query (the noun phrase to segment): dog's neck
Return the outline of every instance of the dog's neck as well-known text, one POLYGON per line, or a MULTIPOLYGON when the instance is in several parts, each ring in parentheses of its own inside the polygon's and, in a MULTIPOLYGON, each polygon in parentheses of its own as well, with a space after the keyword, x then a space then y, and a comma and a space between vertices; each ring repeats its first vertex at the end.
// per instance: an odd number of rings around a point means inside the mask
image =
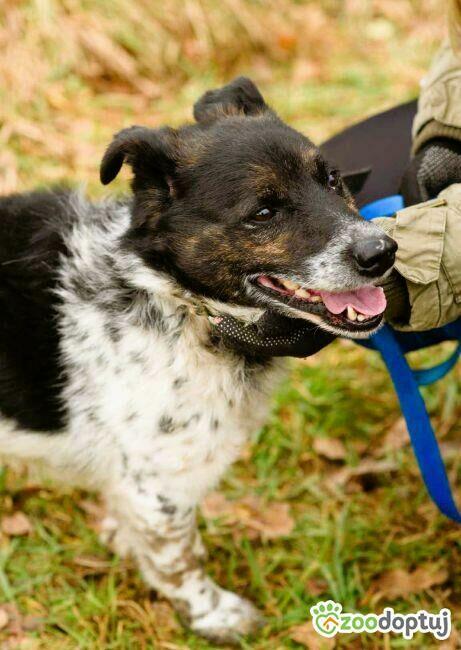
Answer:
POLYGON ((118 275, 140 293, 132 314, 133 323, 145 321, 149 314, 156 313, 156 318, 150 317, 151 322, 175 339, 183 338, 189 342, 190 346, 199 346, 213 353, 249 361, 245 356, 224 346, 214 332, 210 319, 215 316, 229 315, 249 324, 257 321, 263 313, 263 309, 244 307, 199 296, 181 287, 177 281, 166 273, 150 268, 134 253, 125 253, 114 256, 114 266, 118 275))
POLYGON ((79 217, 79 227, 73 229, 66 238, 66 244, 71 254, 62 271, 63 292, 69 297, 73 295, 78 287, 84 287, 86 292, 91 288, 92 300, 113 315, 114 320, 126 321, 129 325, 142 328, 147 332, 153 328, 170 339, 170 343, 188 339, 191 347, 204 349, 213 354, 231 358, 236 362, 240 359, 245 362, 245 356, 226 348, 214 334, 210 316, 229 315, 248 323, 257 321, 263 313, 262 309, 244 307, 203 297, 186 290, 169 274, 151 267, 136 253, 126 246, 125 236, 131 224, 131 206, 130 202, 118 204, 114 207, 110 203, 90 204, 78 193, 72 200, 77 204, 76 213, 79 217))

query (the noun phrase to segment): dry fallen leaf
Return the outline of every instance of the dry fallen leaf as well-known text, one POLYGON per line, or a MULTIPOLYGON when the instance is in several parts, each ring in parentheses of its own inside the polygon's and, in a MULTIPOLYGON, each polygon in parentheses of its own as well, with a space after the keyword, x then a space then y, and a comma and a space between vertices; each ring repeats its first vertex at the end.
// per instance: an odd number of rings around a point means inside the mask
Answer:
POLYGON ((319 437, 314 439, 313 447, 316 452, 330 460, 343 460, 346 456, 346 449, 342 441, 336 438, 329 438, 319 437))
POLYGON ((3 150, 0 155, 0 193, 5 194, 13 192, 17 190, 19 182, 18 175, 18 166, 16 157, 11 151, 3 150))
POLYGON ((399 417, 388 430, 385 436, 382 448, 379 450, 380 454, 384 453, 387 451, 397 451, 410 443, 410 440, 405 419, 403 417, 399 417))
POLYGON ((207 518, 223 518, 226 524, 243 528, 247 537, 254 539, 258 537, 265 539, 272 539, 288 535, 293 531, 294 521, 289 513, 289 506, 285 503, 275 503, 265 504, 261 498, 249 495, 240 500, 228 501, 221 493, 212 493, 205 498, 202 504, 203 515, 207 518))
POLYGON ((438 644, 438 650, 458 650, 461 646, 461 642, 460 644, 461 638, 459 632, 453 627, 450 637, 446 640, 438 644))
POLYGON ((107 512, 104 504, 99 502, 87 499, 83 499, 78 502, 79 507, 88 515, 88 526, 98 533, 102 533, 104 528, 103 523, 107 515, 107 512))
POLYGON ((170 648, 169 640, 179 631, 180 627, 174 611, 171 605, 165 601, 152 601, 147 598, 143 601, 135 600, 118 600, 118 605, 123 616, 137 622, 146 636, 150 637, 155 636, 155 640, 160 643, 154 645, 155 648, 160 647, 170 648))
POLYGON ((103 504, 98 502, 87 499, 81 499, 78 503, 78 505, 84 512, 92 517, 97 518, 103 518, 106 514, 106 510, 103 504))
POLYGON ((22 635, 22 627, 21 623, 22 619, 22 616, 18 608, 14 604, 10 603, 5 603, 0 605, 0 609, 5 612, 8 618, 6 630, 10 633, 16 635, 22 635))
POLYGON ((373 581, 367 594, 366 601, 372 595, 374 604, 383 598, 391 600, 394 600, 400 597, 404 598, 409 596, 426 590, 434 586, 442 584, 448 579, 448 571, 444 568, 438 568, 428 565, 419 567, 413 571, 408 571, 404 569, 395 569, 387 571, 382 574, 373 581))
POLYGON ((7 603, 0 605, 0 630, 3 629, 10 635, 8 642, 10 648, 12 639, 16 647, 20 642, 26 641, 25 633, 43 629, 44 617, 33 615, 27 615, 23 616, 17 607, 13 604, 7 603))
POLYGON ((177 632, 180 628, 174 611, 170 604, 163 600, 150 603, 150 612, 154 621, 156 633, 162 632, 163 636, 166 633, 177 632))
POLYGON ((222 493, 212 492, 206 496, 201 505, 202 514, 207 518, 218 518, 231 515, 232 509, 232 505, 222 493))
POLYGON ((307 648, 310 650, 332 650, 335 646, 335 639, 330 639, 322 638, 314 629, 311 621, 304 624, 292 627, 290 630, 290 638, 294 641, 307 648))
POLYGON ((32 526, 28 517, 22 512, 19 511, 10 516, 4 516, 1 521, 1 528, 2 532, 9 536, 20 536, 29 534, 32 530, 32 526))
POLYGON ((76 566, 80 567, 84 570, 80 572, 79 571, 79 575, 88 576, 93 575, 106 574, 113 564, 109 561, 95 556, 85 555, 87 556, 79 556, 74 558, 73 562, 76 566))
POLYGON ((5 646, 5 650, 38 650, 43 647, 40 639, 31 637, 13 637, 8 639, 7 643, 5 646))
POLYGON ((84 48, 89 52, 104 69, 122 79, 131 81, 135 77, 137 72, 135 59, 130 55, 105 33, 86 24, 79 34, 84 48))
POLYGON ((0 607, 0 630, 2 630, 8 624, 9 620, 9 616, 6 610, 1 606, 0 607))
POLYGON ((309 578, 306 582, 306 590, 310 596, 318 596, 324 593, 328 590, 328 583, 324 580, 320 578, 309 578))
POLYGON ((396 462, 385 460, 374 460, 369 458, 365 458, 356 467, 344 467, 330 474, 325 481, 330 488, 341 488, 353 478, 360 477, 370 474, 371 475, 394 471, 398 468, 396 462))
POLYGON ((31 631, 35 631, 41 629, 43 626, 43 618, 39 616, 27 615, 22 618, 21 624, 23 630, 28 632, 31 631))

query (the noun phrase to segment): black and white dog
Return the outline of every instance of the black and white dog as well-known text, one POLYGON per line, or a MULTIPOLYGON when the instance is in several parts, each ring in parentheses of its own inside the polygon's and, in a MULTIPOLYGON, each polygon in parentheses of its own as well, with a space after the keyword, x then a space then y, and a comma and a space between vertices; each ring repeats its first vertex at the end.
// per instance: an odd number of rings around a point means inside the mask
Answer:
POLYGON ((339 174, 328 166, 309 139, 287 126, 268 108, 255 85, 243 77, 223 88, 206 93, 195 106, 196 123, 178 129, 133 127, 116 134, 101 163, 101 182, 110 184, 126 161, 133 168, 133 196, 121 201, 93 203, 72 192, 39 192, 0 198, 0 456, 43 462, 58 478, 101 491, 110 513, 106 525, 120 554, 132 553, 149 584, 169 598, 192 629, 219 643, 253 631, 261 621, 256 609, 246 600, 215 585, 200 565, 204 551, 195 526, 195 507, 237 456, 249 434, 264 422, 268 396, 280 371, 280 362, 247 358, 226 348, 213 338, 209 315, 227 314, 254 323, 268 309, 307 319, 332 332, 358 337, 368 335, 380 325, 385 304, 382 290, 373 286, 392 267, 395 245, 377 226, 362 221, 339 174))

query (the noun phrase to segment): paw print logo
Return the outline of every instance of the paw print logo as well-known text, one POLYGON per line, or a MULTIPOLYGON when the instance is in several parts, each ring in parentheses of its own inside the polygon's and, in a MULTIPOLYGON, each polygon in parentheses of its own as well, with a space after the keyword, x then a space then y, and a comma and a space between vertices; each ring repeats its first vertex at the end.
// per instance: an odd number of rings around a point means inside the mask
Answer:
POLYGON ((326 601, 321 601, 309 609, 312 617, 312 622, 315 630, 322 635, 329 638, 335 636, 340 626, 340 616, 342 609, 342 605, 330 600, 326 601))

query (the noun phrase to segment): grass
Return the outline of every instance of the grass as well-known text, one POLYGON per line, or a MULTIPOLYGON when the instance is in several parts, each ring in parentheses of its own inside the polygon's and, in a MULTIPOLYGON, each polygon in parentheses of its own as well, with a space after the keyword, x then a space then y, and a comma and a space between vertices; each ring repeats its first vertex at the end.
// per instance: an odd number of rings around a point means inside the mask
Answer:
MULTIPOLYGON (((96 172, 102 152, 113 132, 131 123, 177 124, 190 116, 191 104, 202 91, 238 73, 251 74, 283 118, 318 141, 358 118, 417 95, 417 86, 443 33, 443 20, 435 0, 396 0, 307 2, 286 0, 264 3, 254 0, 167 2, 115 0, 5 1, 0 8, 0 191, 4 193, 62 181, 86 182, 92 196, 101 194, 96 172)), ((300 647, 291 637, 293 628, 308 621, 308 608, 322 597, 340 600, 346 608, 379 612, 387 604, 405 612, 449 606, 458 624, 461 616, 461 531, 438 514, 426 496, 411 451, 406 443, 387 444, 399 427, 399 409, 387 375, 377 355, 339 341, 311 360, 292 362, 290 376, 275 397, 273 415, 239 462, 227 475, 221 489, 230 500, 256 493, 267 503, 287 503, 296 524, 289 536, 264 541, 222 520, 200 520, 209 555, 208 570, 223 586, 247 594, 263 609, 269 623, 260 635, 241 647, 269 650, 300 647), (411 571, 420 567, 447 572, 437 585, 409 589, 403 597, 386 595, 386 573, 399 568, 411 571), (318 440, 341 440, 345 450, 336 461, 325 458, 318 440)), ((129 561, 120 560, 99 544, 92 520, 94 496, 37 484, 19 467, 0 470, 0 513, 25 512, 33 527, 27 536, 0 536, 0 600, 18 608, 22 614, 44 619, 40 627, 23 622, 21 631, 0 630, 0 647, 63 649, 187 648, 205 650, 211 646, 180 628, 164 603, 155 600, 129 561)), ((460 433, 460 369, 424 393, 436 427, 441 432, 452 481, 459 479, 459 464, 452 447, 460 433)), ((340 638, 337 648, 429 648, 441 646, 422 634, 409 643, 398 638, 360 635, 340 638)), ((416 362, 429 363, 435 354, 424 353, 416 362)), ((305 646, 316 648, 311 636, 305 646)))

